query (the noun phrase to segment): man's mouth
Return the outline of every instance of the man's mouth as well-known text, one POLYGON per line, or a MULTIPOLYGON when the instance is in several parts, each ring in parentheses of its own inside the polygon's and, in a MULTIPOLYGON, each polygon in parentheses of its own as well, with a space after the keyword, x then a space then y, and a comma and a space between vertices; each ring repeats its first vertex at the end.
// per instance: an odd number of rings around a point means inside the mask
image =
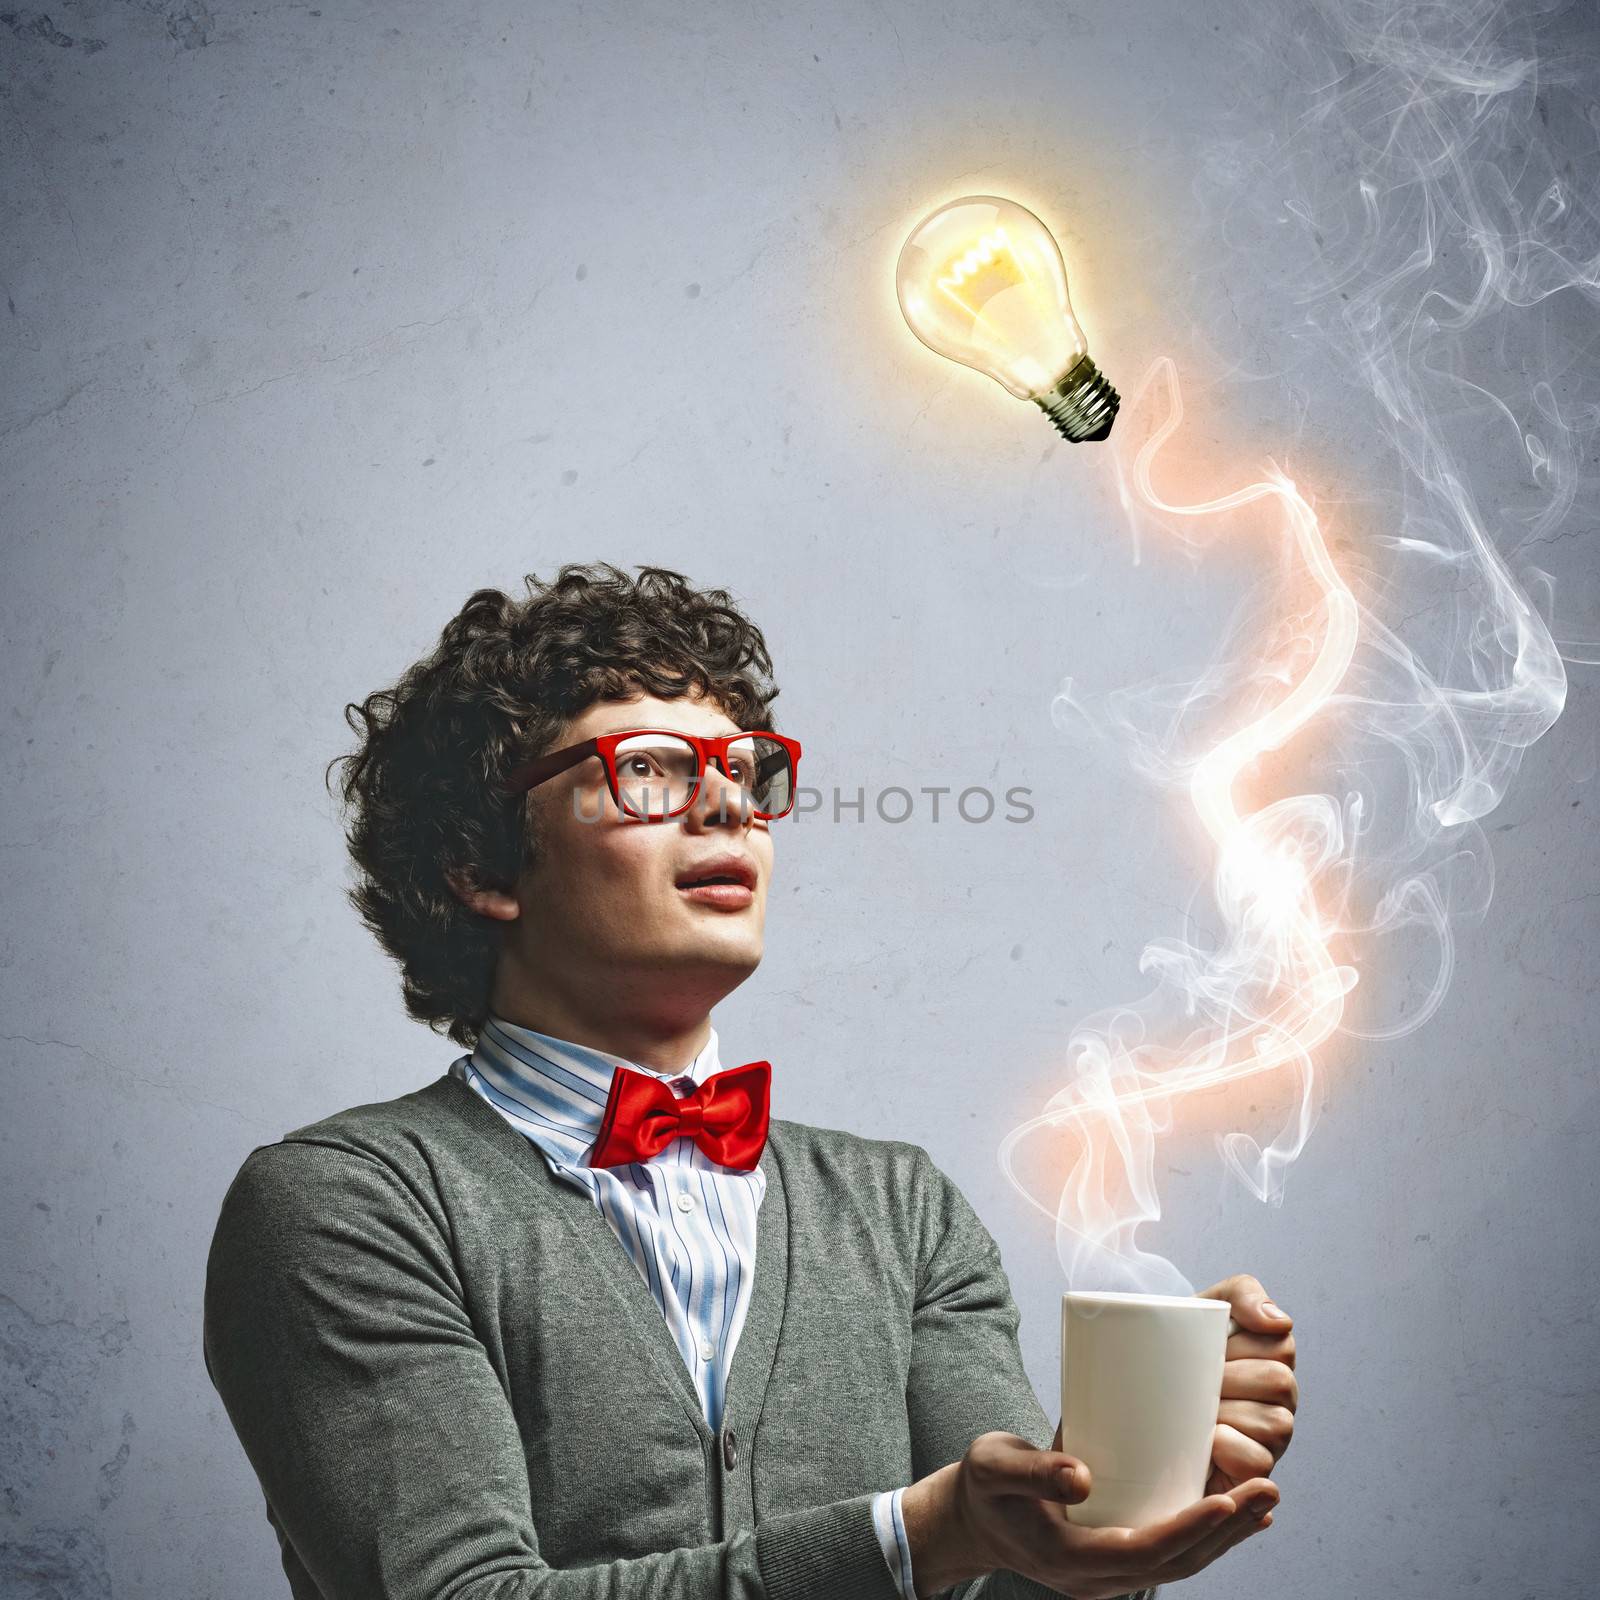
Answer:
POLYGON ((753 864, 742 858, 724 854, 685 870, 676 880, 676 888, 696 903, 726 910, 742 909, 753 902, 756 874, 753 864))
POLYGON ((681 872, 675 881, 678 888, 686 888, 717 884, 734 885, 753 890, 756 883, 756 870, 746 859, 730 856, 722 856, 708 860, 681 872))

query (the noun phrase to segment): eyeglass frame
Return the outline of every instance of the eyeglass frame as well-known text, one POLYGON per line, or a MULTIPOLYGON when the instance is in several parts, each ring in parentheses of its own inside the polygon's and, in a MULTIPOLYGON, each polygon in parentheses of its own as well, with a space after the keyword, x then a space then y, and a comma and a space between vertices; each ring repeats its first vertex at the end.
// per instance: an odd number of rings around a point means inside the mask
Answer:
POLYGON ((600 757, 610 794, 620 814, 640 822, 663 822, 683 814, 697 801, 709 763, 714 762, 729 782, 735 782, 727 766, 728 747, 735 741, 761 736, 782 745, 788 753, 793 781, 788 805, 780 812, 768 813, 751 806, 752 816, 765 821, 780 819, 793 810, 802 746, 797 739, 768 730, 743 730, 719 736, 700 736, 678 729, 648 727, 623 730, 594 736, 574 745, 540 755, 514 768, 503 784, 508 793, 521 794, 596 754, 600 757), (621 800, 615 766, 616 749, 622 741, 644 734, 662 734, 689 742, 696 752, 697 766, 691 794, 682 805, 669 812, 644 817, 628 808, 621 800))

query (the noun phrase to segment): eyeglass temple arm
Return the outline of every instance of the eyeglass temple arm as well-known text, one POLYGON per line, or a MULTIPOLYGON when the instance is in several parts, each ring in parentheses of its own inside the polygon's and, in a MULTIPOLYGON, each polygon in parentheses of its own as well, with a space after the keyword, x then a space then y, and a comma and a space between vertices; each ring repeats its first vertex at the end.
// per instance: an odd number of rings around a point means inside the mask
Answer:
POLYGON ((514 769, 505 782, 507 789, 514 793, 522 792, 575 765, 597 751, 598 743, 596 739, 590 739, 565 749, 540 756, 514 769))

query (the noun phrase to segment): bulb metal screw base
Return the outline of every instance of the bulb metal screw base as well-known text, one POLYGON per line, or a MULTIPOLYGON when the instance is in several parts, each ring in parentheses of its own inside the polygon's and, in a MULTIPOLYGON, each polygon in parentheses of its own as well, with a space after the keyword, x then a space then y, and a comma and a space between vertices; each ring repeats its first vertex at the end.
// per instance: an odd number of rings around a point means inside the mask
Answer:
POLYGON ((1099 441, 1107 438, 1120 403, 1118 392, 1099 371, 1091 358, 1086 354, 1079 358, 1056 383, 1050 393, 1034 400, 1069 442, 1099 441))

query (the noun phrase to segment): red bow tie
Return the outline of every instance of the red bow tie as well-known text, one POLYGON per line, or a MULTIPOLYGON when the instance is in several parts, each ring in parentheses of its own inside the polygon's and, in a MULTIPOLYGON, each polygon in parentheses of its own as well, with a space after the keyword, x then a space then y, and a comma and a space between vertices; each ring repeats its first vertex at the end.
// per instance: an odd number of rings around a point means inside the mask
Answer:
POLYGON ((593 1168, 647 1160, 680 1135, 692 1137, 700 1150, 719 1164, 747 1171, 757 1166, 768 1134, 771 1063, 763 1059, 710 1075, 684 1099, 676 1098, 665 1080, 618 1065, 615 1070, 599 1134, 588 1164, 593 1168))

